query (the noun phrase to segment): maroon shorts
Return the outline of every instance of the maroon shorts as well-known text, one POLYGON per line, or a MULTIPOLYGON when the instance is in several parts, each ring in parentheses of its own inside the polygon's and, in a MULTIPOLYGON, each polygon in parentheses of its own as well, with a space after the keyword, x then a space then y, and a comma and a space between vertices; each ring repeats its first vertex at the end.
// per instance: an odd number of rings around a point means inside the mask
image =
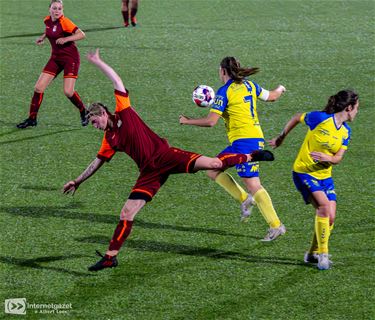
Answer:
POLYGON ((194 168, 195 162, 201 155, 199 154, 172 147, 170 147, 167 151, 160 154, 153 158, 146 167, 142 169, 136 183, 133 188, 129 197, 129 199, 142 199, 146 201, 151 201, 153 197, 168 178, 169 174, 186 173, 195 173, 194 168))
POLYGON ((55 78, 63 69, 64 71, 64 78, 75 78, 75 80, 78 76, 79 69, 80 65, 80 61, 81 60, 70 57, 58 58, 51 56, 51 57, 45 66, 42 72, 50 74, 54 76, 55 78))

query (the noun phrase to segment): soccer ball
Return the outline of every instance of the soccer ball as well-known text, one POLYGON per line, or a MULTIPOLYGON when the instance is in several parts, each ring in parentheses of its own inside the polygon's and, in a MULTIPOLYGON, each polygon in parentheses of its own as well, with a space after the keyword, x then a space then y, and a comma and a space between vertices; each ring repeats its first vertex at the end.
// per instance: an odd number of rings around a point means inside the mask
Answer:
POLYGON ((214 91, 210 86, 204 85, 198 85, 194 90, 192 95, 192 99, 195 104, 199 107, 208 107, 213 104, 215 96, 215 92, 214 91))

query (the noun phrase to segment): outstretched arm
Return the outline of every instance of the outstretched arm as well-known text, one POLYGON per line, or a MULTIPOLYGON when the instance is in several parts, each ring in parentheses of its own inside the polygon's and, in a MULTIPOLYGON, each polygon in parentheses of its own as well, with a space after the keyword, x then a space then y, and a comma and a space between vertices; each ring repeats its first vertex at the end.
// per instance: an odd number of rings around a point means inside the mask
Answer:
POLYGON ((125 88, 121 79, 117 73, 107 64, 100 58, 99 52, 99 48, 97 48, 95 52, 90 52, 87 54, 87 58, 89 62, 90 62, 99 68, 107 77, 107 78, 111 80, 115 89, 122 92, 126 92, 125 88))
POLYGON ((269 95, 267 100, 265 101, 272 102, 278 100, 282 94, 286 91, 285 87, 281 85, 278 86, 278 87, 273 90, 269 91, 269 95))
POLYGON ((285 126, 281 133, 275 138, 269 141, 268 140, 268 144, 274 148, 276 148, 280 146, 285 138, 289 133, 289 132, 297 126, 300 121, 301 115, 301 113, 297 113, 291 118, 285 126))
POLYGON ((210 111, 206 118, 193 119, 184 115, 180 115, 179 118, 179 123, 181 124, 188 125, 192 125, 204 127, 212 127, 216 125, 220 117, 217 113, 211 112, 210 111))
POLYGON ((95 159, 84 171, 81 175, 74 180, 68 182, 64 185, 63 189, 63 193, 72 193, 73 196, 75 192, 78 189, 79 185, 90 177, 103 165, 104 161, 98 158, 95 158, 95 159))

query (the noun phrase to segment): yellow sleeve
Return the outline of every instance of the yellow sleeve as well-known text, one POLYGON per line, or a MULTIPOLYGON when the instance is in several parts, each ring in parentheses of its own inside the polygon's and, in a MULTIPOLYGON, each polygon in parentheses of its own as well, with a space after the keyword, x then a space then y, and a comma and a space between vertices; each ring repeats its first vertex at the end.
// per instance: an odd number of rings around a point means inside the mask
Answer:
POLYGON ((210 109, 210 112, 215 113, 221 116, 223 112, 219 110, 214 109, 210 109))

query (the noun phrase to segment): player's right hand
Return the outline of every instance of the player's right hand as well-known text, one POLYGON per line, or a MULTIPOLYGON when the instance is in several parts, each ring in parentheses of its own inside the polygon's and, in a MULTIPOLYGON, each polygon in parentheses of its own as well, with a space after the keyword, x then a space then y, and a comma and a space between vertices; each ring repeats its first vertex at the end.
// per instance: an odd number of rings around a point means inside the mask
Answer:
POLYGON ((44 42, 44 37, 40 37, 34 42, 38 45, 42 45, 44 42))
POLYGON ((269 146, 270 146, 274 149, 278 147, 282 144, 283 140, 280 136, 277 137, 267 141, 269 146))
POLYGON ((188 120, 191 118, 186 116, 182 114, 180 115, 179 116, 179 123, 182 124, 186 124, 186 120, 188 120))
POLYGON ((75 181, 70 181, 66 183, 63 188, 63 193, 66 194, 70 194, 70 192, 73 196, 75 192, 78 188, 78 183, 77 185, 75 181))

